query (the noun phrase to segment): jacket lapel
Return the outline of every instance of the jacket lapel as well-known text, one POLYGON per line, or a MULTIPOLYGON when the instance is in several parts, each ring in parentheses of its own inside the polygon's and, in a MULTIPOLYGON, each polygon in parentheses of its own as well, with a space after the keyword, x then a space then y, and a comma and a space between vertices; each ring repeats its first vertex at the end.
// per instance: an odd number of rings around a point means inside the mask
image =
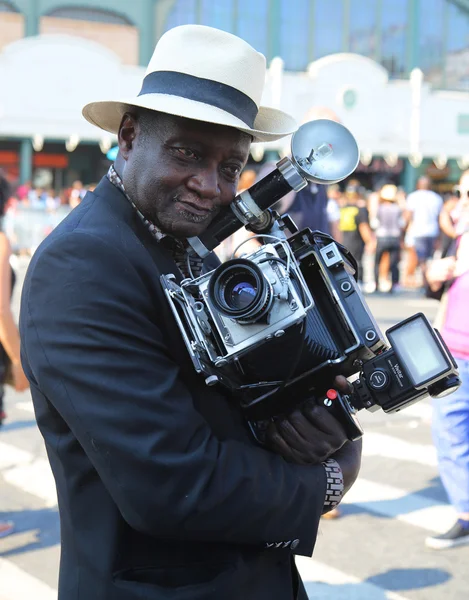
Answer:
POLYGON ((161 274, 167 274, 171 273, 176 277, 176 281, 180 282, 183 277, 172 256, 169 250, 162 245, 154 238, 122 191, 109 181, 107 177, 103 177, 93 193, 112 205, 110 207, 114 214, 115 214, 127 223, 141 243, 145 247, 161 274))

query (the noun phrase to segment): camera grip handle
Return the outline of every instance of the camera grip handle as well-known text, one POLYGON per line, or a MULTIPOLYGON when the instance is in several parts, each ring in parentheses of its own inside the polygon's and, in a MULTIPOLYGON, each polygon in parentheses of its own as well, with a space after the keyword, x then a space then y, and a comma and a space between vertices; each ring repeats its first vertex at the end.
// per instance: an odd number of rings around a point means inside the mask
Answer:
POLYGON ((346 394, 340 394, 336 389, 329 389, 323 397, 319 399, 319 404, 325 407, 340 423, 344 427, 347 437, 350 441, 355 441, 361 438, 364 432, 356 415, 357 410, 350 401, 350 396, 346 394))

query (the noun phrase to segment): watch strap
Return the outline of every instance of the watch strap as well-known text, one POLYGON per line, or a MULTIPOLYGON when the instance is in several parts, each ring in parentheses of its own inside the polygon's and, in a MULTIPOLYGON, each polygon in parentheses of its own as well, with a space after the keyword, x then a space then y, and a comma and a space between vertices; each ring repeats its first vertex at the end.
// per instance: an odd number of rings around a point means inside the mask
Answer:
POLYGON ((323 514, 331 510, 341 502, 344 491, 344 485, 343 474, 340 465, 333 459, 328 459, 322 463, 322 464, 326 472, 326 493, 324 503, 324 509, 323 514))

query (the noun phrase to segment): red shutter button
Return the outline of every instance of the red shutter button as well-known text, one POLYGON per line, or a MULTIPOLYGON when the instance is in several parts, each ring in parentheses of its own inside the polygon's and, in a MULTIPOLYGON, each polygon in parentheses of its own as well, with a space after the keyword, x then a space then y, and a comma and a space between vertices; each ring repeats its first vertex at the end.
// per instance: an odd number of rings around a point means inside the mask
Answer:
POLYGON ((333 400, 337 399, 338 395, 338 392, 334 389, 329 389, 326 393, 326 395, 329 400, 333 400))

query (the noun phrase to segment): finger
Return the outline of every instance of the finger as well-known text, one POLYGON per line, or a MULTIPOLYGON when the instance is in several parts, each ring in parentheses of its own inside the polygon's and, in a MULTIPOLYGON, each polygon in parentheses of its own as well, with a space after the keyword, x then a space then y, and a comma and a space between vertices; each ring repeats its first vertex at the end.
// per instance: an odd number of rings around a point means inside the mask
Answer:
POLYGON ((317 428, 303 415, 299 415, 297 410, 286 420, 277 422, 277 431, 290 448, 293 454, 301 456, 304 463, 311 464, 317 464, 326 459, 343 445, 344 439, 340 436, 336 437, 331 435, 325 434, 317 428), (295 427, 295 420, 298 425, 295 427))
POLYGON ((298 437, 306 443, 317 438, 321 433, 319 429, 305 416, 301 410, 295 410, 288 416, 288 420, 289 424, 293 427, 296 432, 298 437))
POLYGON ((282 436, 276 429, 272 429, 266 437, 269 449, 283 457, 286 461, 294 463, 299 465, 318 464, 324 459, 322 454, 318 456, 317 452, 311 453, 307 453, 303 451, 297 450, 289 445, 282 436))
POLYGON ((272 424, 268 429, 266 435, 266 440, 269 448, 279 454, 285 458, 291 457, 292 451, 290 447, 277 430, 276 426, 272 424))
POLYGON ((308 420, 320 431, 322 435, 332 436, 335 439, 342 438, 344 443, 347 438, 344 428, 338 420, 323 407, 316 404, 307 403, 302 408, 303 413, 308 420))
POLYGON ((320 432, 312 423, 308 422, 307 418, 303 416, 304 421, 307 423, 304 428, 305 430, 309 427, 309 434, 305 431, 305 435, 302 435, 291 422, 290 418, 277 421, 277 429, 279 433, 289 446, 294 449, 301 452, 305 450, 312 441, 320 435, 320 432))
POLYGON ((351 393, 352 389, 351 385, 346 378, 342 375, 339 375, 335 377, 333 384, 334 388, 338 391, 345 394, 350 393, 351 393))

